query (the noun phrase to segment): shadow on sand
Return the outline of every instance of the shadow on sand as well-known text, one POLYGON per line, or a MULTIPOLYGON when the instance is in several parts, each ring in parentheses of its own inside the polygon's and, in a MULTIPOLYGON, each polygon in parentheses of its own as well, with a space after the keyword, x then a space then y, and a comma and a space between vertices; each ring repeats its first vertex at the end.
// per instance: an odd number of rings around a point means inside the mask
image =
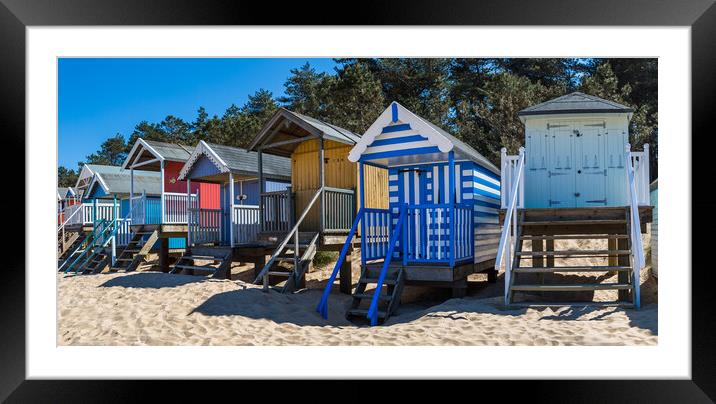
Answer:
POLYGON ((303 290, 293 294, 283 294, 272 290, 265 292, 258 288, 243 288, 245 289, 223 292, 212 296, 197 307, 191 312, 211 316, 241 316, 257 320, 261 319, 279 323, 289 323, 299 326, 341 326, 352 325, 343 317, 350 297, 344 295, 332 294, 329 303, 329 313, 328 320, 323 319, 315 310, 321 296, 321 292, 316 290, 303 290))
POLYGON ((197 276, 170 274, 162 273, 140 272, 124 276, 115 277, 103 283, 100 287, 115 287, 138 288, 144 288, 155 289, 176 287, 188 284, 206 281, 207 277, 197 276))

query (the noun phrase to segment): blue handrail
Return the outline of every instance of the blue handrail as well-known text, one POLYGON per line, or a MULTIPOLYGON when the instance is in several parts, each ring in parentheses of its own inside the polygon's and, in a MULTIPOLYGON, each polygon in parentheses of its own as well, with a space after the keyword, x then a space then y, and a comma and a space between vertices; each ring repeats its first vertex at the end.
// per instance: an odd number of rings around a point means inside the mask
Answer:
POLYGON ((342 248, 331 275, 325 288, 320 301, 316 309, 324 319, 327 319, 328 313, 328 299, 332 287, 341 265, 345 259, 346 255, 359 224, 363 216, 364 208, 360 208, 350 230, 347 239, 342 248))
POLYGON ((93 230, 86 236, 84 241, 78 245, 78 247, 72 252, 68 258, 60 267, 61 268, 79 249, 82 245, 86 245, 85 249, 78 255, 64 271, 67 274, 71 269, 85 254, 90 247, 90 245, 94 244, 97 237, 97 233, 99 228, 104 226, 106 219, 101 219, 93 223, 93 230))
MULTIPOLYGON (((117 224, 116 226, 117 221, 116 217, 110 222, 105 224, 102 229, 99 235, 94 239, 97 246, 102 247, 106 246, 106 244, 116 232, 118 228, 117 224), (98 243, 96 240, 101 237, 98 243), (109 230, 109 236, 107 233, 109 230)), ((99 249, 93 249, 90 255, 86 257, 82 264, 78 266, 75 272, 77 272, 89 262, 93 257, 97 255, 99 249)))
POLYGON ((389 248, 384 261, 370 305, 367 315, 367 318, 370 320, 371 326, 376 326, 378 321, 377 308, 379 299, 380 291, 382 288, 393 254, 394 248, 401 233, 403 228, 403 224, 407 210, 405 206, 401 207, 400 216, 394 231, 389 242, 389 248))

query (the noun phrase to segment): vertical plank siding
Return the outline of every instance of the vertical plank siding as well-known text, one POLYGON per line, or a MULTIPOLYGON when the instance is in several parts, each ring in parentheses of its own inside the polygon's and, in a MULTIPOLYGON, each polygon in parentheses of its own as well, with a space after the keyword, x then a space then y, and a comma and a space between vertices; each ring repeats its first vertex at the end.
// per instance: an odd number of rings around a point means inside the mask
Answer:
MULTIPOLYGON (((296 214, 300 214, 319 188, 318 156, 319 142, 315 139, 311 139, 298 145, 291 156, 291 165, 292 186, 294 193, 296 214)), ((325 187, 355 191, 358 187, 358 165, 349 161, 347 158, 352 146, 327 140, 324 143, 324 163, 325 187)), ((388 208, 387 181, 387 170, 371 166, 365 166, 366 190, 365 207, 388 208)), ((338 191, 331 193, 329 189, 326 196, 327 213, 337 212, 337 217, 331 218, 327 217, 327 228, 349 231, 351 223, 345 223, 349 216, 345 211, 348 200, 357 201, 360 195, 356 193, 350 199, 338 191)), ((320 202, 317 202, 305 218, 301 227, 307 231, 318 231, 320 224, 320 202)), ((359 204, 354 202, 350 208, 355 214, 359 204)))

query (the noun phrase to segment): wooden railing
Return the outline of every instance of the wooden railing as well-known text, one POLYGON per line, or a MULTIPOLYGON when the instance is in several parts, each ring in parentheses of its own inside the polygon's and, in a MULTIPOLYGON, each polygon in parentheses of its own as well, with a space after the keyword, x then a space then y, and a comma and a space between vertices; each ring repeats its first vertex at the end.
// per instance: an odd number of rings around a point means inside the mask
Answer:
POLYGON ((641 228, 639 206, 641 204, 639 198, 639 187, 638 183, 643 180, 637 170, 639 166, 646 166, 647 190, 648 192, 648 145, 645 145, 644 152, 632 152, 628 143, 625 148, 626 161, 632 164, 625 164, 630 213, 630 237, 632 269, 633 302, 636 308, 640 308, 640 272, 645 264, 643 245, 641 235, 641 228))
POLYGON ((235 205, 232 220, 234 228, 234 244, 244 244, 256 241, 260 229, 259 212, 259 206, 255 205, 235 205))
POLYGON ((337 232, 344 233, 349 231, 355 216, 356 206, 354 190, 326 187, 324 196, 325 206, 322 210, 323 214, 324 232, 337 232))
MULTIPOLYGON (((649 150, 649 144, 644 144, 642 152, 628 150, 630 157, 627 161, 631 161, 634 178, 637 201, 639 206, 646 206, 650 205, 650 177, 649 150)), ((627 143, 627 149, 630 149, 630 145, 627 143)))
POLYGON ((131 226, 130 228, 132 222, 130 217, 123 218, 119 218, 117 221, 117 225, 118 229, 116 233, 116 244, 119 246, 124 246, 128 245, 132 237, 131 232, 131 226))
POLYGON ((182 224, 187 223, 188 217, 187 208, 198 208, 198 199, 196 194, 193 194, 188 197, 186 193, 174 193, 164 192, 164 218, 163 223, 168 224, 182 224))
POLYGON ((421 204, 406 206, 406 216, 403 252, 405 263, 452 262, 472 257, 474 248, 473 206, 469 204, 457 204, 452 207, 448 204, 421 204), (454 217, 454 226, 450 225, 450 217, 454 217), (455 237, 450 237, 453 231, 455 237))
POLYGON ((388 248, 388 244, 393 227, 391 211, 387 209, 363 208, 363 218, 364 222, 363 227, 365 234, 364 239, 366 244, 361 247, 366 261, 385 258, 388 248))
MULTIPOLYGON (((73 205, 66 208, 65 213, 66 220, 65 218, 64 226, 78 225, 87 225, 93 223, 94 215, 93 210, 95 203, 85 202, 85 203, 73 205)), ((114 218, 114 204, 111 202, 96 202, 97 214, 96 219, 98 220, 102 219, 111 220, 114 218)))
POLYGON ((284 232, 289 230, 292 224, 293 202, 292 193, 290 189, 282 191, 266 192, 261 194, 261 200, 263 220, 261 220, 261 230, 268 232, 284 232))
POLYGON ((501 191, 501 209, 507 209, 509 202, 509 195, 512 195, 513 191, 512 186, 517 186, 517 193, 516 208, 524 208, 524 181, 515 181, 515 178, 519 175, 523 175, 523 173, 518 169, 520 157, 524 152, 524 148, 520 148, 520 154, 512 156, 506 154, 506 148, 501 148, 501 179, 500 183, 501 191))
POLYGON ((189 242, 193 244, 206 244, 213 243, 218 244, 222 242, 223 212, 221 209, 203 209, 194 208, 189 209, 188 226, 190 240, 189 242))
MULTIPOLYGON (((506 212, 502 231, 498 247, 495 265, 496 270, 504 263, 505 275, 504 299, 506 306, 508 302, 510 280, 512 273, 512 266, 511 259, 514 253, 517 235, 517 229, 516 220, 518 203, 523 194, 524 161, 525 162, 524 148, 522 146, 519 150, 517 165, 505 164, 505 148, 502 149, 503 160, 502 164, 503 170, 508 166, 510 173, 510 183, 501 182, 503 201, 503 206, 506 202, 506 212)), ((503 181, 505 180, 503 171, 503 181)), ((512 159, 513 155, 508 157, 512 159)))

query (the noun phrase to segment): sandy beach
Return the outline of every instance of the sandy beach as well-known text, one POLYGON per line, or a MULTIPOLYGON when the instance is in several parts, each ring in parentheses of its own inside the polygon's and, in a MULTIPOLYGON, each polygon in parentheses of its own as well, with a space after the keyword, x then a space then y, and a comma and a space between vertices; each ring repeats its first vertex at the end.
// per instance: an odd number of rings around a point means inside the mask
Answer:
POLYGON ((201 276, 177 275, 146 271, 124 274, 107 274, 76 276, 58 275, 58 345, 655 345, 658 341, 656 291, 655 280, 643 278, 642 310, 607 307, 578 307, 502 309, 501 278, 495 285, 476 281, 465 298, 455 299, 425 288, 407 287, 399 310, 383 326, 373 327, 355 325, 345 319, 344 314, 351 298, 337 292, 337 284, 330 299, 328 321, 321 318, 315 310, 328 274, 327 267, 308 274, 308 289, 287 296, 274 291, 263 292, 260 287, 244 282, 254 270, 236 268, 233 280, 216 280, 201 276))

